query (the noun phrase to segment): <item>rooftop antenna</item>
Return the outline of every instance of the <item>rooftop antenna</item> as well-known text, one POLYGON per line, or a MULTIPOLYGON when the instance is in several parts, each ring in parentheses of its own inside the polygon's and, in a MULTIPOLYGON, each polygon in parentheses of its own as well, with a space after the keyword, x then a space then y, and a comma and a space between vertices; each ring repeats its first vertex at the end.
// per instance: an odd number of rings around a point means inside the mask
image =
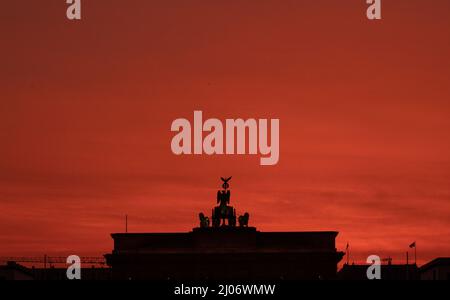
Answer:
POLYGON ((128 216, 126 213, 125 218, 125 233, 128 233, 128 216))

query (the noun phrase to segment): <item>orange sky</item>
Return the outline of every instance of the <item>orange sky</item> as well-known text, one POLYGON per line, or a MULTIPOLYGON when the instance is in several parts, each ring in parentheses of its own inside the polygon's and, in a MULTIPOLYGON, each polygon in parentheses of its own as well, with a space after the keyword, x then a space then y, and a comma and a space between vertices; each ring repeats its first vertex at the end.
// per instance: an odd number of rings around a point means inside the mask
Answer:
POLYGON ((349 240, 353 259, 361 263, 370 254, 393 257, 395 262, 402 263, 409 244, 416 240, 419 263, 450 254, 450 1, 400 0, 383 1, 383 21, 370 23, 365 16, 365 0, 297 0, 213 0, 129 1, 107 0, 83 1, 82 22, 70 22, 65 17, 65 0, 6 1, 0 9, 0 255, 83 254, 101 255, 112 249, 111 232, 124 231, 124 214, 129 214, 129 231, 188 231, 196 225, 199 210, 209 214, 220 184, 219 177, 233 175, 231 203, 239 213, 250 211, 250 224, 265 231, 338 230, 337 247, 343 250, 349 240), (202 109, 205 118, 280 118, 280 161, 275 167, 259 166, 259 156, 174 156, 170 149, 170 122, 181 117, 192 119, 193 110, 202 109))

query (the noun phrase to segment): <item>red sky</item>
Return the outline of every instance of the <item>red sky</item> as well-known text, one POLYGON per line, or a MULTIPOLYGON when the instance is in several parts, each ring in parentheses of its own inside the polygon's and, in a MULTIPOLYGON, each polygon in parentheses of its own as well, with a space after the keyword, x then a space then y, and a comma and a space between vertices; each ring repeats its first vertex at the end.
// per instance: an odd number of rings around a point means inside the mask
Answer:
POLYGON ((366 1, 222 0, 121 1, 109 0, 82 1, 82 21, 70 22, 65 17, 66 3, 62 0, 30 1, 6 1, 0 9, 0 255, 87 254, 100 255, 113 249, 109 233, 124 231, 124 215, 129 214, 129 231, 167 232, 188 231, 197 224, 198 211, 209 213, 220 185, 219 176, 231 176, 232 202, 239 213, 250 212, 250 224, 263 231, 338 230, 337 247, 343 251, 349 240, 353 260, 362 263, 369 254, 394 257, 394 262, 402 263, 409 244, 416 240, 419 263, 450 254, 450 3, 446 0, 405 0, 383 1, 383 21, 370 23, 365 17, 366 1), (191 118, 195 109, 202 109, 205 118, 280 118, 280 160, 277 166, 265 167, 259 165, 259 156, 174 156, 170 149, 170 122, 179 117, 191 118))

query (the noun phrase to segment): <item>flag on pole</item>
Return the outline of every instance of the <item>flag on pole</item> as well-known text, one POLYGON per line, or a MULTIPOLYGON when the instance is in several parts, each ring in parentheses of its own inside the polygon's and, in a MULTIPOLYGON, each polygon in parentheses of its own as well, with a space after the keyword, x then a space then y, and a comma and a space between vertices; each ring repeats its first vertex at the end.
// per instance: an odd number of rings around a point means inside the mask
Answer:
POLYGON ((410 248, 415 248, 416 246, 416 242, 414 242, 410 244, 409 247, 410 248))

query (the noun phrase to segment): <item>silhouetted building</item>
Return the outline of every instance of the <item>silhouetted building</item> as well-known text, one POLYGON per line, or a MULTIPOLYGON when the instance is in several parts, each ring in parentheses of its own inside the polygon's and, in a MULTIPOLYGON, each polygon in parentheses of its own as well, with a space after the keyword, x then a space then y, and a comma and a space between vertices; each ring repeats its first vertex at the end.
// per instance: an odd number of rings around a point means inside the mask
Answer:
POLYGON ((15 262, 10 261, 5 265, 1 265, 0 268, 0 280, 33 280, 34 278, 31 270, 15 262))
MULTIPOLYGON (((408 265, 404 264, 384 264, 380 265, 381 269, 381 280, 420 280, 419 270, 416 264, 412 264, 408 265)), ((345 280, 368 280, 367 275, 367 270, 370 266, 370 264, 364 265, 352 265, 344 264, 341 269, 338 273, 338 279, 345 280)))
MULTIPOLYGON (((19 264, 15 262, 9 261, 6 265, 0 266, 0 280, 68 280, 66 273, 67 271, 67 267, 56 267, 38 268, 32 267, 30 268, 19 264)), ((111 268, 95 267, 81 268, 81 278, 84 280, 107 280, 111 279, 111 268)))
POLYGON ((420 276, 422 280, 450 280, 450 257, 441 257, 435 259, 420 267, 420 276))
POLYGON ((265 279, 331 279, 336 277, 337 265, 343 256, 343 252, 336 252, 335 241, 338 232, 260 232, 251 227, 220 227, 218 228, 195 228, 192 232, 184 233, 123 233, 111 234, 114 241, 114 249, 112 253, 105 255, 108 265, 112 267, 112 275, 114 279, 265 279))
POLYGON ((246 213, 238 217, 234 208, 229 205, 231 195, 228 184, 232 177, 222 178, 222 189, 217 192, 217 206, 212 209, 211 224, 210 228, 210 218, 201 213, 199 215, 200 226, 187 233, 121 233, 111 234, 115 244, 112 253, 105 256, 108 265, 112 267, 112 275, 114 279, 222 279, 330 279, 336 277, 337 265, 344 253, 336 251, 335 241, 338 232, 259 232, 253 227, 248 227, 250 215, 246 213))
MULTIPOLYGON (((68 280, 67 275, 67 267, 51 267, 47 268, 33 268, 31 269, 33 276, 35 280, 68 280)), ((81 280, 107 280, 111 279, 111 268, 95 267, 82 267, 81 270, 81 280)))

